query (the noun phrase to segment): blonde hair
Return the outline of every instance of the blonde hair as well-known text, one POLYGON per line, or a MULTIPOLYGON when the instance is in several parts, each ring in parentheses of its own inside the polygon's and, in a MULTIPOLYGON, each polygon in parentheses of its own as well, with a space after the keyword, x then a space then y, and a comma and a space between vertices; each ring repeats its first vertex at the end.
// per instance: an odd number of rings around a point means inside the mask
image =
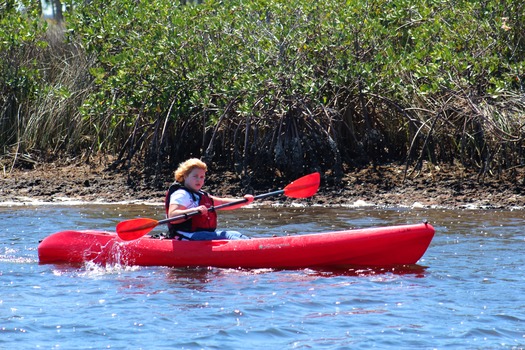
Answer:
POLYGON ((182 184, 184 181, 184 179, 193 169, 198 168, 203 169, 201 170, 207 171, 207 165, 203 162, 200 160, 196 158, 192 158, 187 160, 182 163, 180 163, 177 169, 174 174, 175 176, 175 180, 180 183, 182 184))

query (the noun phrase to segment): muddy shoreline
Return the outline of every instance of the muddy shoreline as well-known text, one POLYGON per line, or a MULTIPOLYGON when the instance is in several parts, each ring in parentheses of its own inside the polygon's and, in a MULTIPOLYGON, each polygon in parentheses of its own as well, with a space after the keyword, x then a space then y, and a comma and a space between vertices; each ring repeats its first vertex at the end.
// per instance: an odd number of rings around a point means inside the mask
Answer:
MULTIPOLYGON (((294 200, 283 197, 272 197, 266 203, 288 203, 297 202, 309 205, 337 206, 342 205, 354 206, 369 205, 388 207, 458 208, 520 209, 525 208, 524 168, 508 170, 500 174, 487 174, 482 177, 477 173, 456 167, 445 167, 426 164, 417 172, 402 165, 390 165, 345 171, 343 179, 337 184, 329 174, 323 174, 321 185, 317 194, 313 198, 302 200, 294 200)), ((162 203, 165 191, 162 184, 155 186, 149 185, 138 175, 131 176, 126 172, 108 171, 104 164, 50 164, 37 164, 33 169, 4 169, 0 194, 0 205, 17 205, 41 203, 118 203, 122 202, 141 203, 162 203)), ((235 196, 242 195, 244 190, 239 179, 235 174, 227 172, 214 173, 210 171, 205 190, 220 196, 235 196)), ((267 184, 258 188, 253 185, 251 189, 256 195, 281 188, 279 184, 267 184)), ((171 176, 166 176, 165 183, 166 188, 171 182, 171 176)))

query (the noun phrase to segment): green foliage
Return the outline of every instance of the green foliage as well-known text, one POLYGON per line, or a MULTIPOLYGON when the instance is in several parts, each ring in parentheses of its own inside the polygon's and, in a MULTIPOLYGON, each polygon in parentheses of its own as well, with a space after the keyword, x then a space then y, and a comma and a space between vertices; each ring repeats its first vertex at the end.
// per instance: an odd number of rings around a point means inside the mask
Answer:
MULTIPOLYGON (((345 165, 358 165, 370 162, 401 161, 419 164, 424 160, 455 162, 477 167, 483 172, 495 166, 522 164, 522 130, 525 36, 525 5, 516 0, 496 1, 425 0, 418 2, 403 0, 346 1, 322 0, 314 2, 296 0, 282 1, 211 0, 201 4, 182 5, 173 1, 93 0, 76 6, 67 16, 67 47, 84 56, 81 77, 89 76, 89 84, 52 84, 53 88, 32 88, 40 94, 60 96, 72 106, 77 106, 74 120, 80 125, 76 133, 63 129, 58 138, 71 149, 82 149, 88 145, 91 150, 118 153, 122 161, 138 157, 151 167, 172 166, 190 156, 203 156, 206 160, 219 162, 247 175, 258 173, 264 175, 275 169, 291 177, 312 170, 331 170, 339 175, 345 165)), ((34 30, 18 30, 18 35, 9 34, 17 24, 15 17, 7 17, 8 27, 2 36, 5 47, 13 48, 34 30)), ((33 87, 39 78, 38 71, 28 75, 16 71, 10 79, 30 79, 33 87)))
POLYGON ((0 15, 0 144, 4 146, 4 153, 7 145, 16 143, 20 129, 24 127, 20 118, 20 101, 26 98, 33 99, 38 87, 39 73, 36 63, 30 56, 31 45, 43 45, 38 39, 38 34, 43 30, 39 21, 33 19, 33 14, 29 7, 25 13, 17 10, 18 6, 13 2, 9 1, 2 4, 0 15))

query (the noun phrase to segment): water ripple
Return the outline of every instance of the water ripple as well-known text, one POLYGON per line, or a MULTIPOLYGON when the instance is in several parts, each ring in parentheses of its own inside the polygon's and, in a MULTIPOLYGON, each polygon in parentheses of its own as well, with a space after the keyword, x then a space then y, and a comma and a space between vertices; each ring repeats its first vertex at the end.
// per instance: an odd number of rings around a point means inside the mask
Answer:
POLYGON ((0 217, 6 229, 0 231, 0 348, 93 349, 226 349, 368 349, 372 348, 437 349, 523 349, 525 342, 525 310, 522 297, 525 280, 523 247, 523 211, 391 209, 365 208, 332 209, 320 208, 256 208, 220 214, 226 223, 250 235, 276 235, 371 226, 418 222, 427 219, 436 227, 437 235, 419 265, 393 268, 315 269, 287 270, 264 269, 248 270, 243 269, 134 267, 115 265, 100 266, 88 263, 82 266, 39 265, 36 248, 40 239, 60 229, 94 228, 111 230, 122 217, 162 217, 162 208, 151 206, 119 206, 52 206, 0 208, 0 217))

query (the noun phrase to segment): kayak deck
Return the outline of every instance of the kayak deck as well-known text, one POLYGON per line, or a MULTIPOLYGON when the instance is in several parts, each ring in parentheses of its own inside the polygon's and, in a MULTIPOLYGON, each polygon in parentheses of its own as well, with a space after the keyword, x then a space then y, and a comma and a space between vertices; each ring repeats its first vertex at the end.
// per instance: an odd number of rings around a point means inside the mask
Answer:
POLYGON ((359 229, 289 236, 254 238, 246 240, 184 241, 146 237, 131 241, 123 241, 113 232, 87 230, 83 231, 61 231, 46 237, 39 245, 38 250, 39 260, 41 264, 55 263, 81 264, 90 261, 100 264, 114 264, 148 266, 186 267, 197 266, 208 266, 230 268, 296 268, 319 267, 374 266, 408 265, 417 263, 426 251, 436 231, 427 222, 418 224, 359 229))

